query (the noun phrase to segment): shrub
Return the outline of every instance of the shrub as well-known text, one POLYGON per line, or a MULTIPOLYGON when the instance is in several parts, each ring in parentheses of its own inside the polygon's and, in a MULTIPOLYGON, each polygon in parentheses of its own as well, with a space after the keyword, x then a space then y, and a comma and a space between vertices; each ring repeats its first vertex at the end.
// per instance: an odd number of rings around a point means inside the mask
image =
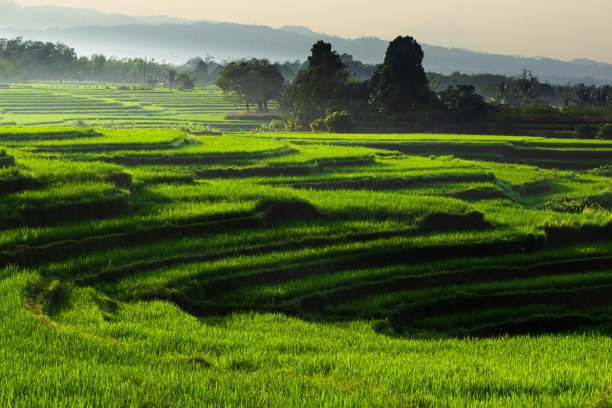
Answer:
POLYGON ((612 124, 608 123, 601 127, 597 135, 598 140, 599 139, 606 140, 612 140, 612 124))
POLYGON ((612 177, 612 165, 603 165, 599 167, 588 171, 588 173, 607 177, 612 177))
POLYGON ((298 118, 292 118, 288 119, 285 125, 285 130, 290 131, 298 131, 302 130, 302 126, 300 123, 298 118))
POLYGON ((195 85, 195 81, 189 75, 185 73, 182 73, 178 75, 176 80, 178 85, 177 88, 180 90, 190 90, 194 89, 195 85))
POLYGON ((350 113, 346 111, 342 111, 338 112, 334 112, 327 116, 324 120, 325 125, 330 132, 346 132, 352 130, 354 126, 352 117, 350 113))
POLYGON ((260 121, 269 120, 279 120, 283 118, 277 113, 256 112, 254 113, 241 113, 235 114, 237 113, 227 114, 225 117, 226 120, 256 120, 260 121))
POLYGON ((310 123, 310 127, 313 132, 319 132, 324 131, 327 129, 325 124, 325 120, 323 118, 319 118, 310 123))
POLYGON ((592 139, 596 137, 598 133, 598 126, 590 124, 581 124, 576 126, 575 131, 577 137, 583 139, 592 139))
POLYGON ((573 197, 566 196, 556 197, 545 203, 546 210, 558 212, 575 213, 582 213, 589 210, 597 211, 610 206, 611 202, 609 192, 595 196, 573 197))
POLYGON ((281 120, 272 120, 269 124, 269 129, 275 131, 281 131, 285 129, 285 123, 281 120))

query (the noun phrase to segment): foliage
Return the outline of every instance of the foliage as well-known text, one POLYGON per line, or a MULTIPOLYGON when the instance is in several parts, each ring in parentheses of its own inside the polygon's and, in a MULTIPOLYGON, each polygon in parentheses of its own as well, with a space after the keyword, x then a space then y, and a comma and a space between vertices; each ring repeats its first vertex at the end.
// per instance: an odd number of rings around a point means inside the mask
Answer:
POLYGON ((177 77, 178 75, 176 69, 169 69, 166 74, 166 78, 168 86, 168 87, 173 88, 176 86, 177 77))
POLYGON ((285 123, 281 120, 271 120, 269 124, 269 128, 274 131, 280 131, 285 129, 285 123))
POLYGON ((277 65, 275 64, 270 64, 269 60, 262 59, 264 60, 252 60, 252 74, 254 77, 256 83, 254 99, 258 106, 260 112, 268 112, 268 101, 279 98, 284 83, 284 79, 277 65))
MULTIPOLYGON (((150 85, 165 83, 170 87, 181 86, 185 89, 190 89, 187 83, 176 82, 181 73, 187 74, 183 68, 179 70, 167 64, 149 61, 139 58, 129 58, 119 59, 98 54, 89 57, 77 55, 74 49, 62 43, 54 43, 29 40, 25 41, 20 37, 12 39, 0 38, 0 75, 9 81, 38 80, 72 80, 85 81, 90 80, 105 81, 117 83, 146 83, 150 85)), ((191 70, 196 76, 208 79, 209 73, 201 71, 195 71, 194 68, 201 70, 205 67, 197 64, 191 70)), ((202 62, 206 65, 217 66, 212 60, 207 63, 202 62)))
POLYGON ((498 105, 517 106, 526 106, 549 105, 564 108, 572 106, 596 108, 609 108, 612 95, 612 86, 606 85, 597 87, 592 85, 588 86, 583 84, 554 84, 542 81, 530 71, 524 69, 518 76, 510 76, 491 74, 468 74, 457 72, 447 75, 432 73, 427 74, 430 81, 438 90, 451 86, 462 85, 472 85, 476 88, 476 92, 484 97, 487 101, 498 105))
POLYGON ((597 132, 597 137, 598 139, 607 140, 612 140, 612 124, 608 123, 602 125, 598 133, 597 132))
POLYGON ((312 121, 309 125, 311 131, 315 132, 319 132, 327 130, 327 129, 324 118, 319 118, 312 121))
POLYGON ((352 115, 346 111, 342 111, 338 112, 334 112, 328 115, 324 120, 324 124, 327 129, 331 132, 346 132, 352 130, 354 126, 352 115))
POLYGON ((459 85, 455 87, 449 87, 438 95, 441 103, 458 118, 465 121, 484 119, 487 115, 487 105, 482 97, 475 93, 475 88, 471 85, 459 85))
POLYGON ((431 96, 426 75, 422 65, 424 54, 421 47, 414 38, 409 36, 403 37, 399 36, 390 43, 386 52, 384 61, 371 79, 371 87, 373 91, 371 97, 371 103, 378 111, 392 113, 404 113, 415 108, 419 104, 431 101, 431 96))
POLYGON ((285 124, 285 130, 292 132, 295 131, 299 131, 303 129, 303 126, 298 118, 294 117, 288 118, 285 124))
POLYGON ((584 197, 578 198, 574 197, 560 196, 561 197, 556 197, 544 204, 546 209, 552 211, 574 213, 582 213, 588 210, 598 210, 602 208, 599 204, 588 197, 584 197))
POLYGON ((279 97, 284 80, 277 66, 271 64, 266 60, 254 60, 248 61, 245 60, 228 63, 220 73, 220 76, 215 83, 225 94, 230 96, 235 95, 242 99, 245 103, 247 112, 250 112, 250 106, 253 102, 257 104, 260 112, 264 112, 268 110, 268 100, 279 97))
POLYGON ((349 77, 348 68, 342 61, 338 53, 332 50, 331 44, 320 41, 313 45, 308 61, 308 67, 300 70, 284 92, 282 100, 282 105, 293 111, 294 115, 305 125, 316 119, 322 117, 338 109, 344 103, 346 83, 349 77))
POLYGON ((595 138, 598 134, 599 127, 597 125, 589 124, 580 124, 575 127, 575 132, 577 137, 581 139, 591 139, 595 138))
POLYGON ((367 64, 360 61, 356 60, 350 55, 344 52, 340 57, 341 61, 346 65, 350 73, 350 78, 356 81, 365 81, 369 80, 376 71, 379 65, 375 64, 367 64))
POLYGON ((609 88, 597 88, 594 86, 585 86, 583 83, 576 86, 574 103, 578 106, 584 106, 586 105, 599 108, 607 107, 612 105, 612 93, 609 88))
POLYGON ((176 79, 177 87, 180 90, 190 90, 194 89, 195 85, 195 83, 193 79, 189 74, 183 72, 178 74, 176 79))

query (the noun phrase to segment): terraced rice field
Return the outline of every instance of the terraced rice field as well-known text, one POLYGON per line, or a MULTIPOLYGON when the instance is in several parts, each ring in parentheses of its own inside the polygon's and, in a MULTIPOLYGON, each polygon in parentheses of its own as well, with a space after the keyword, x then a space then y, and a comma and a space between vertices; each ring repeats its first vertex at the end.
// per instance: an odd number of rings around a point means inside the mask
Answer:
POLYGON ((193 91, 180 91, 164 89, 142 89, 135 87, 96 84, 82 85, 51 83, 53 84, 11 85, 10 90, 0 90, 0 126, 9 124, 24 125, 55 125, 72 126, 79 124, 121 128, 144 128, 159 127, 166 128, 179 127, 188 124, 194 127, 209 128, 235 131, 252 129, 260 125, 259 121, 224 120, 226 114, 243 112, 245 108, 224 101, 220 92, 213 86, 200 87, 193 91))
POLYGON ((612 402, 612 171, 612 143, 520 137, 437 135, 364 135, 253 133, 200 136, 169 129, 124 130, 47 127, 11 127, 0 129, 0 215, 0 406, 369 406, 386 407, 475 406, 608 407, 612 402))

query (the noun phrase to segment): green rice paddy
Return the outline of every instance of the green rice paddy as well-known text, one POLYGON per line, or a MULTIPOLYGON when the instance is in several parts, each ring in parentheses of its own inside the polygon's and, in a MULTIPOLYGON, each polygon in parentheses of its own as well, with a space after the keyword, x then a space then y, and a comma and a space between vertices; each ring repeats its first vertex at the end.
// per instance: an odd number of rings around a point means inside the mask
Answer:
POLYGON ((0 121, 24 125, 0 127, 0 371, 0 407, 60 406, 395 407, 612 407, 612 189, 612 142, 513 136, 408 134, 334 134, 238 132, 258 125, 223 121, 224 113, 236 110, 208 88, 194 92, 43 85, 0 91, 0 121), (220 135, 180 131, 182 121, 227 130, 220 135), (89 127, 69 126, 81 120, 89 127))

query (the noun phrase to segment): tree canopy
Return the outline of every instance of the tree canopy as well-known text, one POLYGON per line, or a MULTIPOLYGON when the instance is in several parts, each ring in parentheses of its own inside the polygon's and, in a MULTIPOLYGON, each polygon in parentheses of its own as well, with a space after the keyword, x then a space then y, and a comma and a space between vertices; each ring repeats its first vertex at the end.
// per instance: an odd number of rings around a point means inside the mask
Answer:
POLYGON ((268 101, 279 97, 281 91, 284 83, 284 79, 279 69, 276 65, 271 64, 266 60, 260 60, 254 59, 249 61, 244 60, 231 62, 226 65, 220 73, 220 76, 215 83, 224 93, 228 97, 232 98, 236 97, 244 102, 246 106, 247 112, 249 112, 251 104, 255 103, 262 112, 268 110, 268 101))
POLYGON ((388 46, 383 64, 378 69, 371 79, 371 86, 373 90, 371 98, 372 104, 379 110, 391 113, 403 113, 414 108, 417 104, 429 102, 432 98, 432 93, 428 87, 428 81, 422 63, 424 55, 422 48, 414 38, 409 36, 398 36, 388 46))
POLYGON ((349 77, 349 73, 347 65, 343 63, 339 54, 332 50, 331 44, 319 41, 311 48, 311 54, 308 58, 308 66, 300 70, 283 96, 283 104, 290 109, 305 123, 309 122, 341 108, 344 102, 347 81, 349 77))

